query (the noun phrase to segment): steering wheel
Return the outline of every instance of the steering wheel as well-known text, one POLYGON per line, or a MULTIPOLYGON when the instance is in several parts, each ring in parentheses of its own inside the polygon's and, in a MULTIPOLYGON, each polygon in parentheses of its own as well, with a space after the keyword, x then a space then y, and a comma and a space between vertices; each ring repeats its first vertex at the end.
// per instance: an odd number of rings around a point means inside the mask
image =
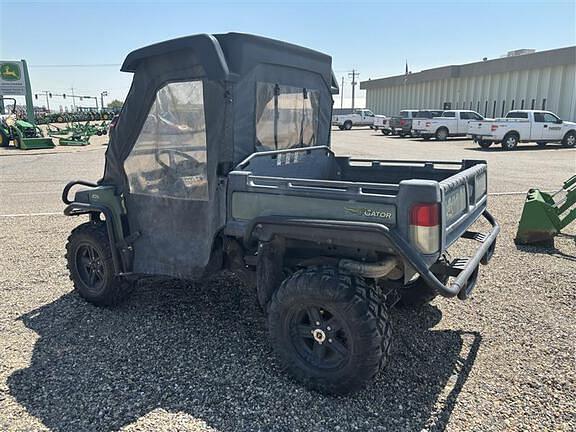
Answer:
POLYGON ((191 165, 194 170, 202 165, 202 163, 192 156, 186 153, 179 150, 171 149, 161 149, 155 153, 155 159, 158 164, 163 168, 168 175, 174 178, 178 178, 177 173, 177 169, 173 165, 177 165, 174 163, 177 156, 187 161, 191 162, 191 165), (170 163, 170 166, 161 160, 161 155, 168 154, 170 163))

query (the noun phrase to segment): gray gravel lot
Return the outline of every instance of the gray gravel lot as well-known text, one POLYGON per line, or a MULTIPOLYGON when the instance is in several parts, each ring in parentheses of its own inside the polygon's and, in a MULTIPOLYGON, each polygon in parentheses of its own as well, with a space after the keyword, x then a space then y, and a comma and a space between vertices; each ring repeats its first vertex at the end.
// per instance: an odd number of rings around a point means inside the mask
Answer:
MULTIPOLYGON (((490 266, 482 268, 479 284, 468 301, 438 299, 422 310, 394 310, 392 314, 395 336, 390 364, 369 388, 349 397, 328 397, 302 389, 282 373, 268 345, 264 318, 251 296, 232 275, 221 275, 203 283, 150 279, 141 282, 133 296, 119 308, 103 309, 89 305, 72 292, 63 257, 67 233, 82 220, 55 215, 0 217, 0 430, 106 431, 124 429, 132 431, 222 431, 251 430, 308 431, 535 430, 576 430, 575 296, 576 264, 576 226, 556 240, 556 248, 517 248, 512 241, 524 196, 491 196, 489 206, 503 227, 497 249, 490 266)), ((432 142, 426 143, 385 137, 367 130, 333 133, 334 147, 338 153, 381 158, 443 159, 488 158, 492 193, 524 190, 533 185, 554 189, 576 169, 576 151, 564 149, 525 150, 515 152, 477 151, 469 141, 432 142)), ((98 179, 102 171, 103 146, 93 145, 75 152, 39 155, 0 156, 0 214, 51 213, 63 210, 58 197, 65 182, 74 178, 98 179)))

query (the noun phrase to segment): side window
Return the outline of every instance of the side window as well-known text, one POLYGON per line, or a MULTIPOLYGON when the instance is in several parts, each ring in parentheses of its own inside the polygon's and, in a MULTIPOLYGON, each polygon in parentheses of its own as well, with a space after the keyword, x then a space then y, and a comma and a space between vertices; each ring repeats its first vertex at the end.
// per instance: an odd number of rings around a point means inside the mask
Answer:
POLYGON ((544 118, 544 122, 549 123, 556 123, 559 119, 555 116, 549 113, 545 113, 543 114, 544 118))
POLYGON ((455 112, 451 111, 447 111, 445 112, 444 112, 442 116, 445 117, 451 118, 455 118, 456 114, 455 112))
POLYGON ((463 120, 467 120, 471 119, 470 113, 466 112, 460 112, 460 119, 463 120))
POLYGON ((480 115, 477 113, 470 113, 470 118, 473 120, 484 120, 484 118, 480 115))
POLYGON ((544 114, 540 112, 535 112, 534 115, 534 121, 539 123, 543 123, 545 121, 544 118, 544 114))
POLYGON ((257 82, 256 129, 256 147, 258 151, 265 151, 314 146, 316 142, 318 125, 319 109, 319 91, 299 87, 295 87, 263 82, 257 82))
POLYGON ((371 117, 375 117, 374 116, 373 112, 369 110, 365 110, 364 112, 365 116, 371 117))
POLYGON ((124 164, 129 186, 130 193, 189 200, 209 200, 206 160, 206 132, 202 81, 190 81, 187 82, 170 83, 158 90, 154 101, 134 146, 124 164))

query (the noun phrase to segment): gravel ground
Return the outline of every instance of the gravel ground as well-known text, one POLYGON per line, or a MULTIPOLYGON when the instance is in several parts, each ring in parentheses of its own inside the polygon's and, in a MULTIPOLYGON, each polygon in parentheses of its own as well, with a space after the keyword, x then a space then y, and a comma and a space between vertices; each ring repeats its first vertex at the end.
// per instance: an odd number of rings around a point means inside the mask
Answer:
MULTIPOLYGON (((367 389, 349 397, 328 397, 303 389, 281 371, 268 344, 264 318, 253 298, 232 275, 221 275, 203 283, 150 279, 142 281, 133 296, 119 308, 103 309, 89 305, 73 293, 62 256, 67 235, 80 220, 54 216, 0 217, 0 412, 0 430, 21 431, 39 430, 74 431, 110 430, 149 431, 225 431, 248 430, 311 431, 534 430, 576 430, 575 296, 576 264, 575 228, 556 240, 556 249, 518 248, 512 242, 523 201, 523 196, 492 196, 489 206, 503 227, 496 252, 489 266, 482 268, 479 284, 468 301, 438 299, 421 310, 392 310, 395 337, 390 364, 367 389)), ((32 168, 31 181, 22 186, 22 194, 36 187, 38 164, 47 164, 54 191, 64 179, 67 169, 100 174, 102 151, 85 151, 80 154, 17 158, 0 158, 14 160, 26 177, 25 159, 32 168)), ((56 202, 49 189, 43 195, 26 197, 35 203, 28 211, 39 211, 56 202)), ((13 182, 2 188, 2 205, 17 206, 13 182)), ((552 150, 544 164, 564 166, 567 156, 555 157, 561 150, 552 150)), ((490 187, 503 191, 498 170, 490 187)), ((457 157, 466 152, 467 143, 456 143, 457 157)), ((365 153, 373 153, 376 145, 369 142, 365 153)), ((568 171, 549 174, 566 179, 568 171)))

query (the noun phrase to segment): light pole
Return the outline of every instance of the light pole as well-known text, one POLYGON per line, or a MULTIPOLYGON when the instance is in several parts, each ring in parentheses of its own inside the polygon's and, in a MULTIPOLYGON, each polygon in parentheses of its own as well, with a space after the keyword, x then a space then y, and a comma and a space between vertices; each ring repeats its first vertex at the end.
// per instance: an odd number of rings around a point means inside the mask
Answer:
POLYGON ((108 92, 106 91, 102 91, 100 95, 101 99, 101 108, 102 112, 104 109, 104 105, 103 98, 104 96, 108 96, 108 92))

